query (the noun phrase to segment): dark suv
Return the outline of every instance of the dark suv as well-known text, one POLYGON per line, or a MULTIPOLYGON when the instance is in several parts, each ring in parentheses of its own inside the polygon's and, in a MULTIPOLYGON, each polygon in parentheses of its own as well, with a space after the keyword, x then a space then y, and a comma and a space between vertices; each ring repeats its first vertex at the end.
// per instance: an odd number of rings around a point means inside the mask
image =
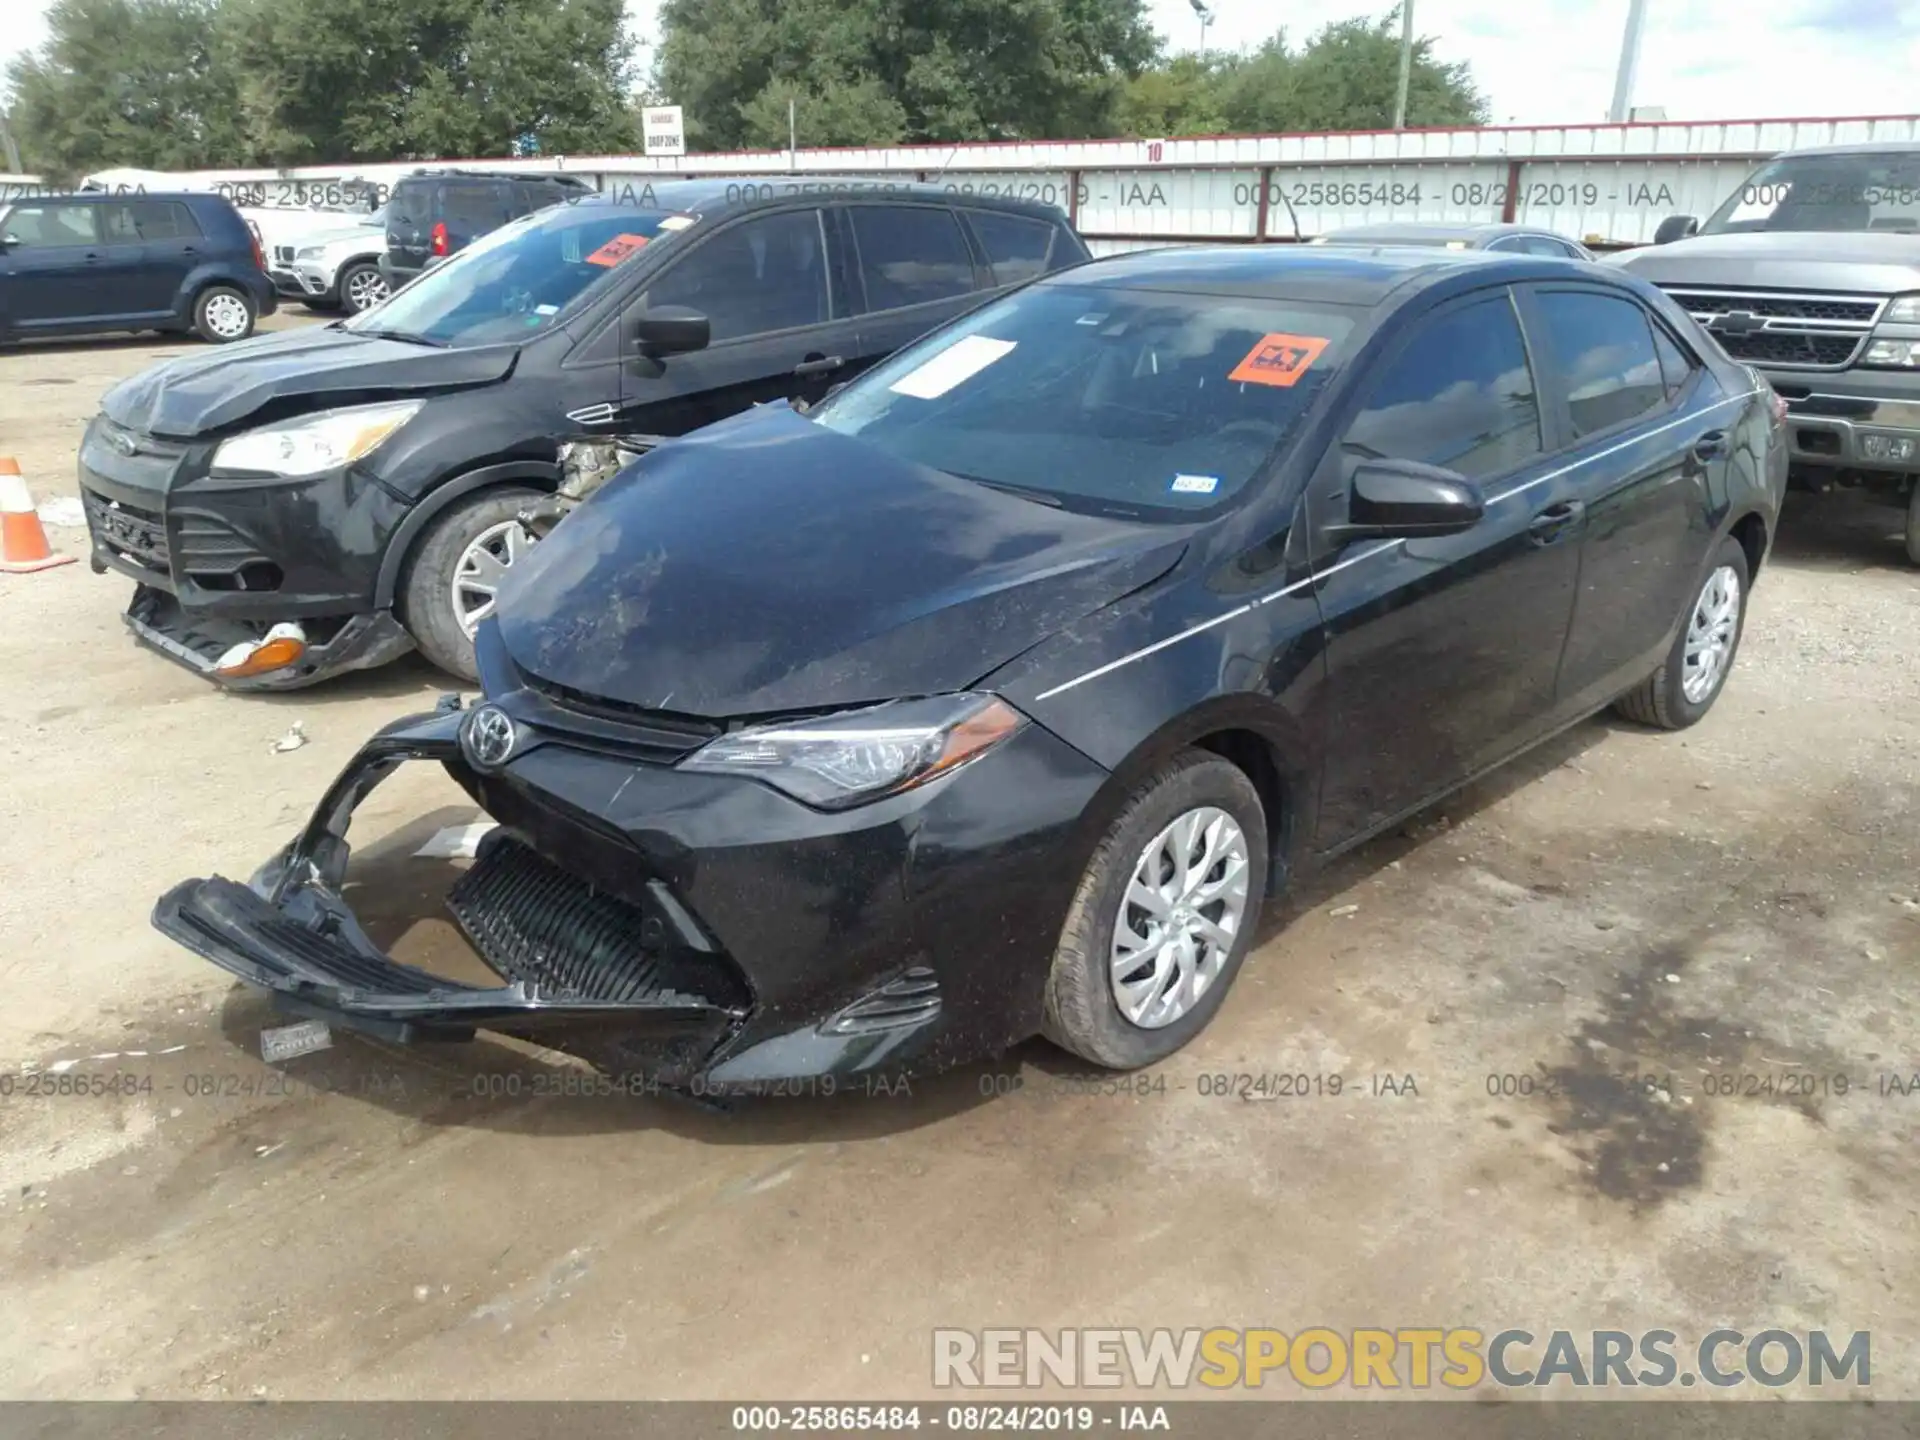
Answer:
POLYGON ((115 569, 138 582, 127 619, 142 641, 225 685, 283 689, 382 662, 416 645, 446 670, 473 677, 473 634, 530 538, 517 517, 559 486, 564 441, 679 435, 757 405, 811 400, 990 295, 1089 257, 1061 211, 1029 202, 958 195, 910 184, 774 177, 626 185, 514 220, 360 316, 263 338, 239 351, 170 361, 109 390, 80 447, 79 476, 98 570, 115 569))
POLYGON ((254 234, 229 201, 215 194, 74 194, 24 199, 0 207, 0 339, 145 330, 192 331, 211 343, 228 343, 251 335, 258 315, 273 313, 278 303, 254 234))
POLYGON ((592 186, 574 176, 446 170, 417 172, 395 183, 386 208, 386 253, 379 267, 394 288, 509 221, 560 202, 594 193, 592 186))

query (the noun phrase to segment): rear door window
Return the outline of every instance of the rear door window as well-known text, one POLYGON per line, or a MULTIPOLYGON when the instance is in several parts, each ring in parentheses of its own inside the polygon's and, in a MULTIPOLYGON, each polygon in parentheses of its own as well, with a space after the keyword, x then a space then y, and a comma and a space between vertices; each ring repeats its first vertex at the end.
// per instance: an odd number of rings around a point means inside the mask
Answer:
POLYGON ((974 289, 975 279, 971 255, 953 212, 943 207, 872 206, 856 205, 849 209, 869 311, 898 309, 963 295, 974 289))
POLYGON ((97 207, 98 220, 102 242, 109 245, 139 244, 141 237, 135 218, 134 207, 129 203, 109 203, 97 207))
POLYGON ((1 237, 35 248, 81 247, 98 243, 96 207, 89 205, 59 204, 22 204, 9 211, 0 232, 1 237))
POLYGON ((1051 223, 1025 217, 984 211, 967 211, 966 219, 992 268, 994 284, 1002 286, 1022 282, 1046 272, 1058 228, 1051 223))
POLYGON ((1543 290, 1535 298, 1548 341, 1564 378, 1575 439, 1594 434, 1664 407, 1669 394, 1647 314, 1632 301, 1595 292, 1543 290))
POLYGON ((512 217, 509 201, 510 186, 504 183, 450 181, 442 183, 439 218, 453 231, 471 235, 484 233, 498 227, 512 217))
POLYGON ((1656 352, 1659 359, 1666 394, 1669 400, 1676 398, 1685 386, 1698 366, 1657 322, 1652 327, 1656 352))
POLYGON ((135 201, 131 207, 134 223, 141 238, 149 241, 184 240, 199 238, 203 232, 185 203, 174 201, 135 201))
POLYGON ((1404 459, 1444 467, 1476 480, 1507 473, 1543 453, 1537 392, 1513 305, 1505 293, 1448 310, 1427 322, 1380 374, 1343 440, 1343 451, 1351 460, 1404 459))
POLYGON ((749 218, 710 235, 649 284, 644 298, 647 311, 667 306, 687 306, 709 317, 713 343, 827 322, 833 315, 821 211, 806 209, 749 218))

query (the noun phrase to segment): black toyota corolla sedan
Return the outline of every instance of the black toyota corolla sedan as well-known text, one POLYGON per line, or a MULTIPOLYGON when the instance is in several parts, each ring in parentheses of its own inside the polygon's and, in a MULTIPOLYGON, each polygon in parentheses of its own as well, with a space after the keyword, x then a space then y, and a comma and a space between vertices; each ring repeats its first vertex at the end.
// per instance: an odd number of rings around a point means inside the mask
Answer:
POLYGON ((1666 729, 1699 721, 1725 685, 1785 481, 1778 400, 1651 286, 1572 262, 1407 248, 1345 254, 1328 249, 1173 250, 1111 258, 1038 281, 942 328, 811 409, 769 404, 662 446, 624 471, 529 554, 477 638, 482 700, 391 724, 367 744, 296 839, 247 883, 187 880, 158 902, 159 928, 302 1014, 399 1038, 464 1038, 481 1028, 535 1037, 651 1083, 719 1092, 933 1069, 1042 1033, 1103 1067, 1145 1066, 1189 1042, 1219 1010, 1271 901, 1299 869, 1324 861, 1603 706, 1666 729), (440 762, 498 824, 447 896, 450 910, 500 983, 477 986, 393 962, 343 901, 349 813, 383 775, 415 758, 440 762))

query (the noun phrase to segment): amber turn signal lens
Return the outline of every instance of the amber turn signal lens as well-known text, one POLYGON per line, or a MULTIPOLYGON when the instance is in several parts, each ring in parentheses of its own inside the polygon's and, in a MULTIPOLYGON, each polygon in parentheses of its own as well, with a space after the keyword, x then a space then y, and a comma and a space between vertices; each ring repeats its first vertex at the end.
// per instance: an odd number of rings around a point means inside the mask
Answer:
POLYGON ((303 640, 291 637, 280 637, 267 640, 238 662, 220 667, 214 672, 224 678, 242 678, 281 669, 298 661, 304 653, 305 645, 303 640))

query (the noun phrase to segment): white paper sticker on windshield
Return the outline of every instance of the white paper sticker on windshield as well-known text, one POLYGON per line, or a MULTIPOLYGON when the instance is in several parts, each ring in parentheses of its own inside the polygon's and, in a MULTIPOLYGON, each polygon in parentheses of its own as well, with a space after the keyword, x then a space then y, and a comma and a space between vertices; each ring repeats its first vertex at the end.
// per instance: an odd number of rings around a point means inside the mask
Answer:
POLYGON ((922 364, 889 387, 892 392, 923 399, 937 398, 1014 350, 1017 343, 975 335, 963 338, 922 364))
POLYGON ((1175 475, 1170 488, 1173 493, 1211 494, 1216 490, 1219 483, 1219 476, 1188 474, 1180 473, 1175 475))

